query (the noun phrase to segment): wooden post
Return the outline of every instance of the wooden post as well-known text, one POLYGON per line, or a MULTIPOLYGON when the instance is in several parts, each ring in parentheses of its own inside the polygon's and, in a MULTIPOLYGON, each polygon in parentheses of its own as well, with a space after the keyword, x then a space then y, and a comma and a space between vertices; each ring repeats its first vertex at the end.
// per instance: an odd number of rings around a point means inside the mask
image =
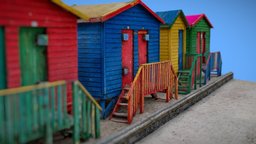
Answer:
POLYGON ((80 130, 79 126, 80 128, 79 121, 79 98, 78 100, 79 96, 78 93, 77 82, 74 82, 73 85, 73 109, 72 107, 73 111, 74 122, 73 131, 73 144, 79 144, 80 136, 80 130))

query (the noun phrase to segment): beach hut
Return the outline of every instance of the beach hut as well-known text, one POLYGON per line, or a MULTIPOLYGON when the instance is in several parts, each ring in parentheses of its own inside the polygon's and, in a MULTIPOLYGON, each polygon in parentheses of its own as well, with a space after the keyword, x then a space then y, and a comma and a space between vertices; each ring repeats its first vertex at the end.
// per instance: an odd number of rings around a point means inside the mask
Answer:
POLYGON ((173 66, 176 73, 179 71, 177 70, 182 70, 185 63, 186 45, 186 28, 188 27, 188 23, 184 14, 182 10, 171 10, 173 11, 169 11, 157 12, 157 16, 158 14, 164 21, 166 23, 161 25, 160 36, 160 60, 162 61, 167 60, 171 60, 173 66))
POLYGON ((205 77, 206 75, 206 69, 208 64, 209 64, 210 44, 210 31, 213 27, 212 25, 208 19, 205 14, 200 14, 198 15, 194 15, 186 16, 186 18, 189 24, 189 28, 187 28, 187 39, 186 60, 186 64, 184 70, 179 71, 179 92, 185 94, 190 93, 192 87, 196 88, 199 83, 200 87, 203 83, 202 79, 203 75, 202 73, 203 71, 205 77))
MULTIPOLYGON (((0 16, 0 75, 0 89, 4 89, 32 85, 44 82, 51 82, 61 80, 65 80, 70 82, 78 79, 77 36, 77 16, 87 18, 78 12, 58 0, 45 0, 31 1, 27 0, 21 1, 12 0, 8 1, 2 1, 0 7, 1 11, 0 16)), ((68 85, 68 105, 71 106, 72 102, 71 82, 68 85)))
POLYGON ((110 113, 114 106, 117 99, 121 92, 122 88, 131 83, 138 69, 141 64, 159 61, 159 37, 160 25, 164 21, 159 17, 148 7, 140 0, 136 0, 129 2, 123 2, 107 4, 91 5, 77 5, 72 8, 74 8, 83 14, 89 16, 89 21, 83 20, 79 21, 78 26, 78 51, 79 63, 78 67, 79 73, 79 79, 82 83, 96 99, 98 99, 103 110, 104 118, 110 113))
POLYGON ((186 16, 186 18, 188 22, 190 27, 187 30, 187 53, 190 54, 202 54, 202 63, 204 64, 206 63, 206 59, 210 53, 210 36, 211 32, 210 31, 213 27, 211 23, 205 14, 200 14, 198 15, 192 15, 186 16))

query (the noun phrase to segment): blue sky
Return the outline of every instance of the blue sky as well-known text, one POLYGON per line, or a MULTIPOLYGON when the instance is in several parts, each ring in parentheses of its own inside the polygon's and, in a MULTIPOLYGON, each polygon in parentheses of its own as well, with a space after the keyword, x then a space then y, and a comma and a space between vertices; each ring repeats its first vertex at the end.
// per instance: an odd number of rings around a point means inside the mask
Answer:
MULTIPOLYGON (((237 79, 256 82, 256 27, 255 29, 256 21, 256 0, 142 0, 154 11, 159 11, 181 9, 184 11, 185 15, 204 13, 207 15, 214 27, 211 32, 211 51, 221 51, 222 55, 223 63, 223 73, 231 71, 235 73, 235 78, 237 79)), ((122 0, 62 0, 66 3, 70 5, 75 4, 97 4, 124 1, 122 0)))

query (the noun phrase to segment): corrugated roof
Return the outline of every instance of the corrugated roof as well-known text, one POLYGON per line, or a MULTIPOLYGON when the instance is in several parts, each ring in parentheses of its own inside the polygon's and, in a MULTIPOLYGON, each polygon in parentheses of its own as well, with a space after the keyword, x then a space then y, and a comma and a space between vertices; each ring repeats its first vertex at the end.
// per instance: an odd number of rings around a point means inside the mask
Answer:
POLYGON ((114 12, 125 6, 129 4, 130 3, 124 2, 121 2, 117 3, 106 4, 90 5, 84 5, 74 6, 72 7, 79 11, 85 14, 91 18, 96 18, 104 16, 112 12, 114 12))
POLYGON ((170 24, 174 23, 174 22, 176 18, 179 14, 179 10, 175 10, 171 11, 167 11, 161 12, 156 12, 156 14, 162 18, 165 22, 166 24, 170 24))
POLYGON ((195 26, 200 20, 204 18, 212 29, 213 27, 213 26, 205 14, 200 14, 196 15, 192 15, 186 16, 186 18, 188 22, 191 27, 195 26))
POLYGON ((90 18, 88 16, 84 14, 69 6, 64 3, 60 0, 51 0, 51 2, 52 2, 60 7, 61 7, 67 11, 75 15, 76 16, 85 20, 88 20, 90 18))
POLYGON ((164 20, 165 24, 170 25, 168 26, 172 26, 175 21, 178 17, 180 14, 186 26, 188 26, 188 23, 182 10, 173 10, 171 11, 166 11, 160 12, 156 12, 156 14, 164 20))
POLYGON ((132 0, 134 1, 126 2, 122 2, 106 4, 88 5, 75 5, 72 7, 81 13, 89 17, 89 22, 102 22, 107 20, 121 13, 126 10, 135 6, 139 4, 143 6, 146 10, 152 14, 152 16, 162 23, 164 23, 164 21, 149 8, 140 0, 132 0))

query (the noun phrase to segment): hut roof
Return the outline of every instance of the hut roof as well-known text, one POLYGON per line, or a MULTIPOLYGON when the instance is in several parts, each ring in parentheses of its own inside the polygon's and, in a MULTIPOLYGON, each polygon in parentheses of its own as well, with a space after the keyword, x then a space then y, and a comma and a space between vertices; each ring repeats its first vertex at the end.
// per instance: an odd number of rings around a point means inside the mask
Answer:
POLYGON ((173 25, 175 21, 178 17, 178 16, 182 16, 181 17, 183 20, 186 26, 188 27, 189 25, 184 14, 182 10, 171 10, 173 11, 168 11, 156 12, 156 14, 164 20, 165 24, 171 27, 173 25))
POLYGON ((83 20, 90 22, 103 22, 123 12, 124 11, 129 9, 139 4, 145 8, 152 16, 156 18, 159 22, 164 23, 164 21, 147 6, 140 0, 133 0, 135 1, 126 2, 122 2, 106 4, 88 5, 75 5, 72 7, 81 13, 88 16, 89 18, 89 20, 85 19, 83 20))
POLYGON ((188 22, 191 27, 195 26, 200 20, 204 18, 207 22, 210 27, 213 28, 213 26, 205 14, 200 14, 196 15, 192 15, 186 16, 186 18, 188 22))
POLYGON ((67 5, 60 0, 52 0, 50 1, 62 8, 76 16, 85 20, 87 20, 90 18, 88 16, 78 11, 70 6, 67 5))

